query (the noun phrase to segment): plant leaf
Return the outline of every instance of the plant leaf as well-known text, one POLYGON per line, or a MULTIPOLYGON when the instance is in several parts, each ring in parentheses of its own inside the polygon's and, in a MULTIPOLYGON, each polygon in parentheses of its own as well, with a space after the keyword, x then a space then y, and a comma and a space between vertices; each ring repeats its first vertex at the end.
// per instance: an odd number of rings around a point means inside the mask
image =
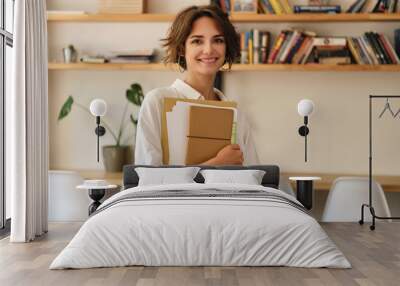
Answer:
POLYGON ((137 83, 135 83, 131 85, 130 89, 127 90, 126 93, 127 100, 133 104, 139 106, 142 104, 144 97, 143 91, 141 85, 137 83))
POLYGON ((61 109, 58 116, 58 120, 61 120, 67 116, 71 111, 73 102, 74 102, 73 98, 70 94, 65 102, 61 108, 61 109))

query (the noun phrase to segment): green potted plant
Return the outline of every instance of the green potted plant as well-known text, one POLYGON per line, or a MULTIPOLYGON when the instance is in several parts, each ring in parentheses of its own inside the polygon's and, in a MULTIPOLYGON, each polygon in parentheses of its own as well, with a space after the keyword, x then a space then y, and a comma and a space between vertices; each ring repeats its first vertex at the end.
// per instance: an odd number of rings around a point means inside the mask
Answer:
MULTIPOLYGON (((122 140, 124 132, 132 123, 136 130, 138 119, 134 117, 132 113, 129 116, 128 121, 126 118, 128 111, 129 104, 132 104, 140 108, 144 98, 142 87, 137 83, 133 83, 126 92, 126 97, 127 101, 125 105, 119 128, 116 134, 107 122, 107 121, 102 118, 102 124, 115 141, 115 145, 105 145, 102 147, 103 153, 103 163, 107 172, 118 172, 122 171, 122 168, 125 163, 129 163, 129 159, 133 161, 133 151, 130 155, 130 149, 128 145, 123 145, 122 140)), ((58 117, 58 122, 70 114, 73 105, 74 105, 88 113, 92 118, 89 108, 79 103, 70 95, 61 107, 58 117)))

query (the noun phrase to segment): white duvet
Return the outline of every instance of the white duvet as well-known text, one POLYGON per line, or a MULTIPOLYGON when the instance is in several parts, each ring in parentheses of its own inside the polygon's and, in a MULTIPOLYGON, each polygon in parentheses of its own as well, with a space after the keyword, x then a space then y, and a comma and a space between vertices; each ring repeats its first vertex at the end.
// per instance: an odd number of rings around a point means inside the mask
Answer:
POLYGON ((99 209, 105 208, 87 220, 72 240, 51 264, 49 269, 105 267, 136 265, 155 266, 192 266, 196 265, 233 266, 280 266, 350 268, 350 264, 341 252, 330 239, 314 218, 289 204, 252 198, 158 198, 128 201, 124 201, 113 205, 112 202, 131 192, 174 190, 201 190, 208 188, 230 191, 235 190, 261 190, 280 195, 297 202, 294 198, 278 190, 260 186, 221 184, 181 184, 175 185, 136 187, 126 190, 115 195, 103 203, 99 209))

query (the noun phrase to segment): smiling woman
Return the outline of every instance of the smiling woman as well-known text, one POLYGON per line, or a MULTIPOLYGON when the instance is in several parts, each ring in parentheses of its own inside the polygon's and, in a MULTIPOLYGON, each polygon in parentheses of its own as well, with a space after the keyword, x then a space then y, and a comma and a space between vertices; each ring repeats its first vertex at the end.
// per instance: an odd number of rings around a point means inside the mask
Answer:
MULTIPOLYGON (((163 40, 166 51, 165 63, 177 63, 185 75, 184 80, 177 79, 172 86, 153 90, 146 95, 140 111, 139 118, 135 151, 135 164, 161 165, 163 156, 161 137, 161 116, 163 110, 164 98, 169 97, 188 99, 224 101, 228 99, 221 91, 213 87, 217 73, 223 65, 227 64, 229 68, 240 55, 239 38, 233 26, 226 15, 217 6, 191 6, 178 13, 168 33, 167 37, 163 40)), ((237 144, 228 145, 223 148, 213 157, 207 160, 202 164, 215 165, 230 165, 257 164, 258 160, 247 123, 242 115, 238 111, 237 126, 237 144)), ((180 164, 180 162, 170 162, 170 164, 180 164)))

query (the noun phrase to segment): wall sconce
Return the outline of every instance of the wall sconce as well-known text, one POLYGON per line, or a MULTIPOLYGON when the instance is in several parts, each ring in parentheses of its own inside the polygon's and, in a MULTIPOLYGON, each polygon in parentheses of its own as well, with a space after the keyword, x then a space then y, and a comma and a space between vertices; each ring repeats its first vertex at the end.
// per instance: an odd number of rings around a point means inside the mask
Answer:
POLYGON ((304 117, 304 125, 299 128, 298 131, 300 135, 301 136, 305 137, 305 162, 307 162, 307 135, 309 134, 308 121, 308 116, 313 112, 314 108, 314 104, 311 100, 305 99, 304 99, 299 102, 297 107, 299 115, 304 117))
POLYGON ((96 122, 97 126, 95 130, 95 134, 97 135, 97 162, 99 162, 99 137, 104 135, 106 131, 104 127, 100 125, 100 117, 105 115, 107 110, 107 105, 105 101, 101 99, 95 99, 91 101, 90 106, 90 111, 96 118, 96 122))

